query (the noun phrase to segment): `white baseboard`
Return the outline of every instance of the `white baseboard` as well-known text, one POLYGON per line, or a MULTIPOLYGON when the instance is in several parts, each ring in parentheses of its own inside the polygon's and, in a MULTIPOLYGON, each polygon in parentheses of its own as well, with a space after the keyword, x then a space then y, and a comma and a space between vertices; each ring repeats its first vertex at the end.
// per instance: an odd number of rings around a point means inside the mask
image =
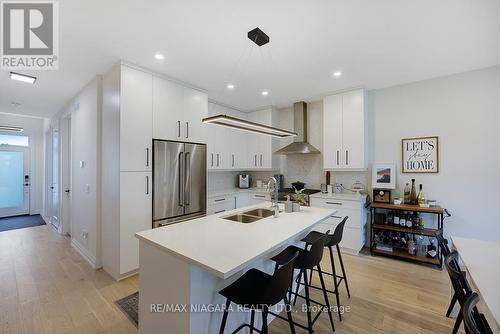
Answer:
POLYGON ((71 245, 82 257, 86 262, 88 262, 93 269, 99 269, 95 256, 92 254, 85 248, 75 239, 71 238, 71 245))

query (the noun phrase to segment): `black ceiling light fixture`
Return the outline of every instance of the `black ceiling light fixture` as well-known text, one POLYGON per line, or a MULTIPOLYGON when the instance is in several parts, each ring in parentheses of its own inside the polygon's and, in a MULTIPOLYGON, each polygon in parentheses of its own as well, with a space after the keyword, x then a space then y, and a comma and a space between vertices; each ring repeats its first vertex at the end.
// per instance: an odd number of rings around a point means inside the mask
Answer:
POLYGON ((270 39, 268 35, 264 33, 259 27, 256 28, 248 32, 248 38, 251 40, 260 47, 268 43, 269 43, 270 39))

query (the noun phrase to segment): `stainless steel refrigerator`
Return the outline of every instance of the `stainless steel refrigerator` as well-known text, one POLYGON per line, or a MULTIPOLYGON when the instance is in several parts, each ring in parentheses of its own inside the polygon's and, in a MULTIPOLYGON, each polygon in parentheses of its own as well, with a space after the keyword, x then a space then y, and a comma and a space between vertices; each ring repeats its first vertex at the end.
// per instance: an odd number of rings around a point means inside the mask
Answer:
POLYGON ((206 180, 207 176, 206 149, 207 145, 159 140, 153 140, 153 228, 184 221, 206 215, 206 180))

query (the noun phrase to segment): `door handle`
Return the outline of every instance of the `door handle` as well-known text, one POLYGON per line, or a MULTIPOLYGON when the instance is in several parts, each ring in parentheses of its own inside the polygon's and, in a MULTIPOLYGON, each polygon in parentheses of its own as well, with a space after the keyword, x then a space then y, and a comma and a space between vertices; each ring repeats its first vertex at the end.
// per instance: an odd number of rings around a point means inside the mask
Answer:
POLYGON ((349 154, 347 149, 346 152, 346 165, 349 165, 349 154))
POLYGON ((65 192, 66 193, 70 193, 70 189, 66 189, 65 192))
POLYGON ((181 135, 181 124, 180 123, 182 122, 178 121, 177 120, 178 130, 178 137, 182 136, 181 135))
POLYGON ((149 167, 149 148, 147 148, 145 149, 146 153, 146 167, 149 167))
POLYGON ((149 176, 146 176, 146 190, 145 194, 148 195, 149 195, 149 176))
POLYGON ((54 186, 52 186, 48 187, 52 190, 54 189, 54 186))
POLYGON ((337 167, 339 164, 339 155, 340 153, 338 149, 337 152, 337 156, 336 154, 337 163, 337 167))
POLYGON ((184 181, 185 187, 184 191, 185 201, 185 205, 190 205, 191 186, 190 159, 190 152, 186 152, 185 155, 185 170, 184 175, 185 183, 184 181))
POLYGON ((178 197, 178 201, 180 206, 184 206, 183 200, 184 202, 183 185, 183 178, 184 180, 183 173, 183 165, 182 167, 183 159, 183 152, 180 152, 178 157, 179 165, 179 175, 178 188, 179 186, 178 192, 179 190, 178 197))
POLYGON ((235 157, 233 153, 232 155, 232 167, 236 166, 235 165, 235 157))
POLYGON ((186 138, 189 138, 189 122, 186 122, 186 138))

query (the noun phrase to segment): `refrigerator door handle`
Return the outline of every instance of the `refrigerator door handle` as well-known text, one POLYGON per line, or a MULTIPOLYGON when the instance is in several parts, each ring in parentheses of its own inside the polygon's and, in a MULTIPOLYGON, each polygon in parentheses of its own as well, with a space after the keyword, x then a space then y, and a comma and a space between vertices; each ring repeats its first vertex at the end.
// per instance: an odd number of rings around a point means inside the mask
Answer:
POLYGON ((186 152, 185 155, 185 164, 184 169, 185 167, 184 177, 184 181, 185 187, 184 191, 185 199, 185 205, 189 205, 190 203, 191 189, 191 169, 190 156, 190 152, 186 152))
POLYGON ((178 183, 179 189, 178 195, 179 197, 179 204, 180 206, 184 206, 184 193, 183 189, 184 179, 183 171, 184 173, 183 162, 183 152, 180 152, 178 157, 179 165, 179 185, 178 183))

